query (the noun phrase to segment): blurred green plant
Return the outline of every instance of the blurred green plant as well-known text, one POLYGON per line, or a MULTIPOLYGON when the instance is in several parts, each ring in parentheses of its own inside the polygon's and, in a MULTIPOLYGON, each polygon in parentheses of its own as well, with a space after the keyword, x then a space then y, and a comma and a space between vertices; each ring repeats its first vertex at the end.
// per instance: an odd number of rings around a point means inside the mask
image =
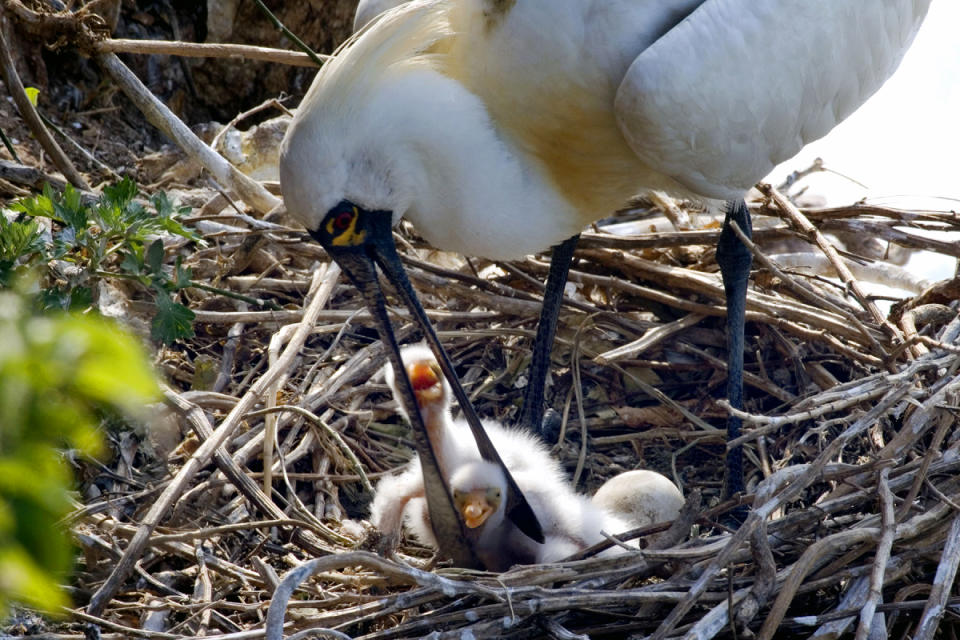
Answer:
MULTIPOLYGON (((71 571, 74 554, 63 520, 71 509, 72 474, 63 458, 63 449, 74 449, 85 455, 96 455, 104 447, 97 426, 105 412, 120 411, 127 415, 141 414, 144 406, 158 398, 158 387, 140 343, 112 321, 98 316, 51 311, 37 316, 35 301, 23 293, 23 285, 0 291, 0 485, 0 616, 4 615, 11 603, 20 603, 54 614, 69 601, 60 586, 71 571)), ((28 224, 22 230, 19 246, 32 246, 37 241, 28 224)))
POLYGON ((192 285, 190 270, 183 267, 179 255, 173 265, 165 265, 165 249, 160 234, 173 234, 199 242, 199 236, 178 221, 190 208, 174 206, 162 191, 149 198, 150 210, 137 200, 138 190, 133 180, 126 178, 106 188, 96 202, 85 202, 78 191, 69 185, 62 193, 55 193, 47 184, 41 195, 20 199, 8 207, 19 216, 12 219, 0 214, 0 288, 9 287, 17 277, 34 270, 42 274, 37 301, 39 309, 85 310, 91 306, 98 280, 107 276, 138 281, 152 294, 156 309, 152 322, 152 337, 167 344, 193 335, 193 311, 174 300, 178 290, 192 285), (50 224, 40 224, 39 219, 48 219, 50 224))

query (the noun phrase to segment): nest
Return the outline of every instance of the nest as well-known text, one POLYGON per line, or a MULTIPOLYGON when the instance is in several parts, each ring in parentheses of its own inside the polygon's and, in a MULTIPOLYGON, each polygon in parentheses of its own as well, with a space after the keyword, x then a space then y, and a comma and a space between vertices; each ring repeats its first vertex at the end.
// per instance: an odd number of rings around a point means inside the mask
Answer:
MULTIPOLYGON (((231 214, 219 195, 199 210, 209 247, 182 251, 195 275, 248 299, 279 301, 281 311, 245 310, 249 303, 193 290, 187 294, 198 323, 197 338, 157 356, 169 382, 166 412, 159 409, 143 443, 117 442, 122 455, 94 481, 110 487, 77 511, 73 526, 85 553, 77 588, 89 594, 123 573, 118 553, 140 535, 145 545, 131 578, 122 577, 96 622, 127 637, 158 628, 178 637, 261 629, 270 598, 287 634, 302 630, 332 638, 561 637, 772 637, 840 635, 868 618, 895 637, 937 627, 960 559, 960 442, 956 416, 960 357, 955 279, 941 282, 899 302, 877 321, 873 298, 857 299, 861 278, 842 285, 806 270, 778 268, 759 252, 748 307, 746 447, 751 510, 740 528, 723 526, 733 503, 719 503, 724 445, 724 383, 723 293, 713 259, 717 228, 624 236, 608 232, 655 227, 659 208, 648 203, 584 235, 570 278, 569 297, 561 316, 547 401, 560 414, 548 438, 579 489, 587 493, 621 470, 650 467, 674 479, 689 498, 680 520, 627 535, 625 539, 668 531, 638 553, 516 568, 499 575, 451 568, 408 539, 393 560, 372 554, 374 532, 363 521, 372 483, 410 458, 412 441, 379 374, 386 356, 357 293, 301 231, 231 214), (266 432, 277 434, 271 496, 262 492, 264 443, 266 432), (181 498, 166 503, 156 496, 178 483, 181 498), (277 578, 314 557, 282 586, 277 578)), ((542 257, 501 264, 436 253, 404 227, 396 237, 410 275, 480 414, 509 422, 519 406, 546 263, 542 257)), ((841 234, 862 229, 956 257, 960 244, 922 239, 921 228, 956 233, 957 216, 859 207, 785 214, 774 197, 754 206, 758 243, 814 255, 820 228, 841 234), (816 221, 802 234, 780 218, 816 221)), ((393 322, 402 342, 416 341, 417 331, 398 307, 393 322)), ((889 261, 861 259, 859 275, 898 273, 889 261)))

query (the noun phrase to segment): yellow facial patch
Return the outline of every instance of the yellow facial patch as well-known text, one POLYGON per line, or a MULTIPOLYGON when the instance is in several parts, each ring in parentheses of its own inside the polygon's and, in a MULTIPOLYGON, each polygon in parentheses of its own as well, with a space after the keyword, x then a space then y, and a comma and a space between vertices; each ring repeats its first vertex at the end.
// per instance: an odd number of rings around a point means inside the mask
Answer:
POLYGON ((325 230, 331 238, 331 245, 343 247, 352 246, 358 246, 364 244, 366 237, 366 231, 362 230, 358 232, 356 228, 357 222, 359 218, 359 212, 357 207, 353 207, 348 211, 341 211, 328 217, 325 230))

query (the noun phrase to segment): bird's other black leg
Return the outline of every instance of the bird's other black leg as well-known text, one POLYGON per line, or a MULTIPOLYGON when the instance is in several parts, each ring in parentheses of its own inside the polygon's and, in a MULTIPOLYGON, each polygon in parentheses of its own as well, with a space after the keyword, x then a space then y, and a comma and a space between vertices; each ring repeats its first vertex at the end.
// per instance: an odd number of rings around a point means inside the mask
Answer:
MULTIPOLYGON (((752 257, 750 251, 740 240, 729 225, 734 221, 747 237, 751 236, 752 227, 750 215, 744 199, 728 201, 725 219, 717 248, 717 261, 720 268, 727 301, 727 324, 728 370, 727 395, 730 405, 737 409, 743 409, 744 335, 746 292, 752 257)), ((727 498, 744 491, 743 453, 741 446, 727 451, 723 497, 727 498)), ((728 442, 741 434, 741 419, 730 415, 727 420, 728 442)))
POLYGON ((553 247, 549 272, 545 288, 543 305, 533 346, 527 384, 524 393, 520 414, 516 424, 522 428, 540 434, 544 413, 544 396, 546 379, 550 364, 550 356, 556 331, 558 316, 573 254, 580 234, 578 234, 553 247))

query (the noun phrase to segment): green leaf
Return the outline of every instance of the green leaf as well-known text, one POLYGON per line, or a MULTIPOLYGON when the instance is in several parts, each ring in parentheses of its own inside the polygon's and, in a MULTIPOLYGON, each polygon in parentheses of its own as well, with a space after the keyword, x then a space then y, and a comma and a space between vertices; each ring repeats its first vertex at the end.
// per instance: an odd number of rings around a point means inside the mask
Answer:
POLYGON ((25 221, 11 220, 0 214, 0 286, 10 286, 17 272, 31 267, 40 262, 42 258, 40 254, 44 248, 43 235, 39 224, 35 219, 31 218, 25 221))
POLYGON ((37 108, 38 102, 38 97, 40 93, 40 90, 34 87, 29 86, 24 88, 24 93, 27 95, 28 99, 33 106, 37 108))
POLYGON ((91 287, 83 286, 76 286, 70 289, 69 302, 66 310, 75 311, 83 311, 90 308, 93 303, 93 295, 91 287))
POLYGON ((38 294, 36 300, 36 306, 39 310, 44 311, 56 310, 65 311, 70 308, 70 295, 61 287, 53 286, 55 287, 43 288, 38 294))
MULTIPOLYGON (((54 578, 39 568, 27 552, 16 547, 0 547, 0 593, 7 593, 14 600, 54 615, 62 614, 60 609, 69 605, 69 600, 54 578)), ((4 601, 0 600, 0 614, 4 613, 2 607, 4 601)))
POLYGON ((173 286, 175 290, 178 290, 192 286, 192 270, 182 266, 182 257, 178 256, 176 260, 174 274, 173 286))
POLYGON ((9 208, 14 211, 20 212, 33 217, 40 217, 51 218, 53 214, 53 208, 52 201, 47 192, 49 185, 45 185, 44 190, 44 194, 20 199, 10 204, 9 208))
POLYGON ((121 272, 139 276, 143 271, 145 266, 141 251, 135 249, 123 253, 123 257, 120 263, 121 272))
MULTIPOLYGON (((70 499, 72 473, 63 460, 60 448, 67 447, 95 456, 103 446, 97 425, 104 414, 117 408, 128 415, 142 414, 146 403, 157 401, 160 392, 140 343, 113 323, 97 316, 54 313, 44 316, 31 315, 35 300, 16 289, 0 291, 0 434, 0 619, 10 602, 20 602, 54 614, 68 602, 60 584, 65 582, 73 565, 74 552, 63 520, 73 507, 70 499)), ((76 287, 70 294, 79 297, 81 289, 76 287)))
POLYGON ((200 241, 201 237, 194 231, 186 228, 174 217, 178 216, 188 215, 191 207, 174 207, 165 192, 160 191, 151 198, 151 201, 157 214, 157 220, 159 228, 170 233, 195 241, 200 241))
POLYGON ((60 343, 69 344, 69 350, 80 350, 83 355, 74 361, 71 388, 73 392, 91 401, 116 407, 128 413, 137 413, 142 406, 157 399, 158 391, 153 373, 145 363, 147 359, 139 342, 113 322, 96 316, 72 316, 59 325, 60 343))
POLYGON ((82 203, 79 192, 71 185, 67 185, 64 192, 60 198, 50 197, 53 207, 53 218, 73 229, 78 236, 86 232, 88 224, 88 209, 82 203))
POLYGON ((151 272, 156 275, 162 274, 162 266, 164 255, 164 247, 162 239, 158 239, 151 243, 147 251, 145 261, 151 272))
POLYGON ((154 339, 167 344, 171 344, 179 339, 191 338, 194 334, 192 324, 196 315, 187 307, 172 300, 167 292, 161 289, 157 289, 157 311, 151 325, 151 335, 154 339))
POLYGON ((127 207, 135 198, 138 192, 136 184, 130 177, 124 177, 113 185, 104 186, 101 203, 107 206, 114 206, 122 209, 127 207))

